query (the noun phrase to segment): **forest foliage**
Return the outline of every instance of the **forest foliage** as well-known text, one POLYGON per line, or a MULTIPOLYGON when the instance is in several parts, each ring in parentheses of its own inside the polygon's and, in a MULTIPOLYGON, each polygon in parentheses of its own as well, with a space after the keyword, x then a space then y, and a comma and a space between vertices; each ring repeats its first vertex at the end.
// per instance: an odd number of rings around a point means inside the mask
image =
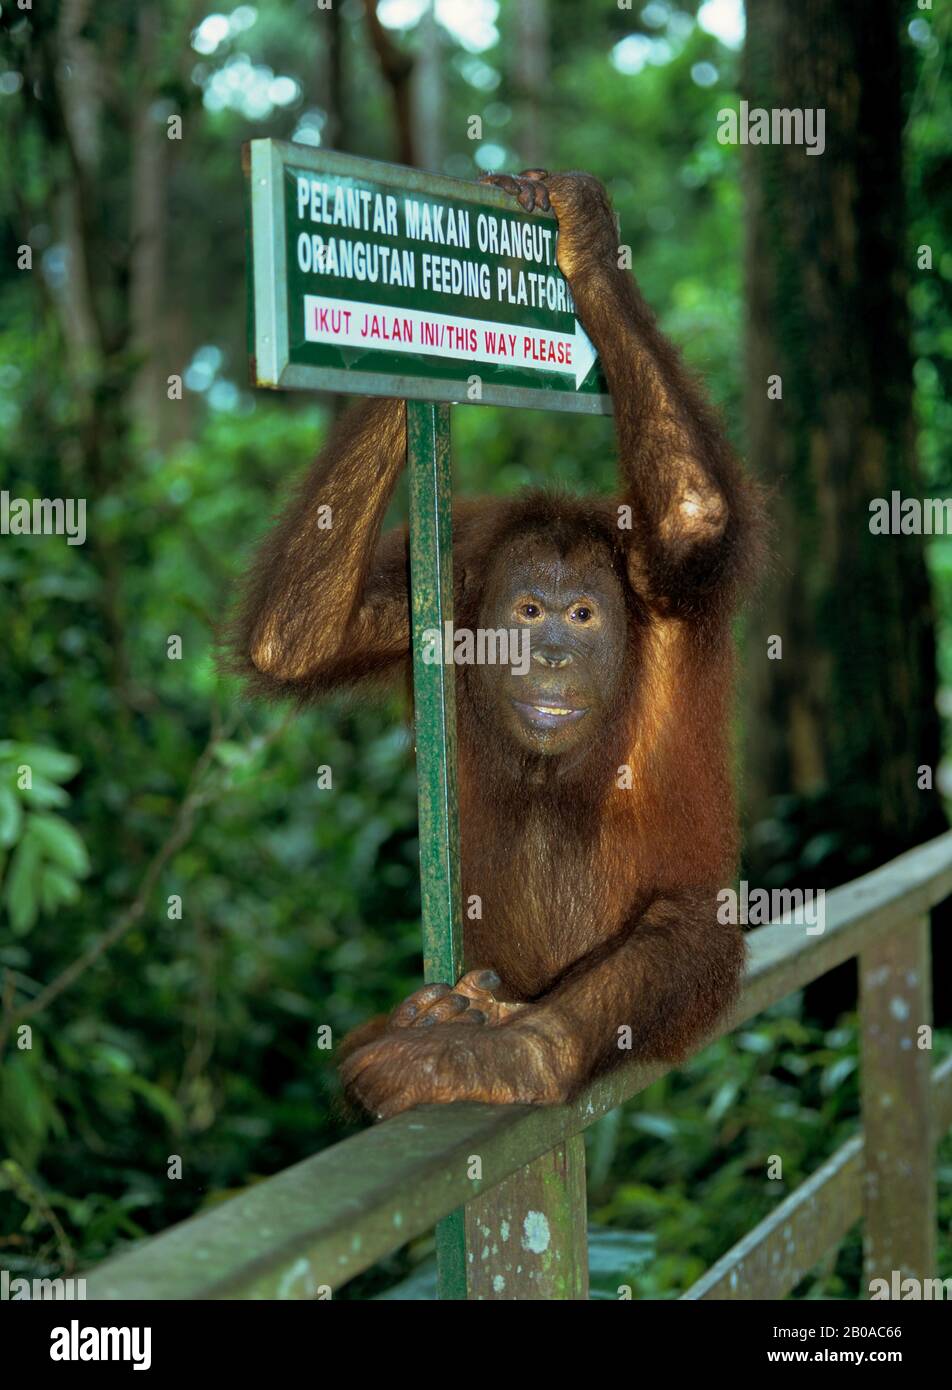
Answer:
MULTIPOLYGON (((398 157, 392 100, 359 3, 341 4, 333 48, 312 3, 264 0, 214 13, 186 1, 86 6, 82 27, 4 11, 0 39, 0 236, 0 479, 16 496, 87 496, 91 544, 69 548, 60 536, 0 540, 4 622, 0 744, 0 971, 6 1049, 0 1074, 0 1263, 17 1272, 74 1271, 341 1138, 334 1067, 317 1031, 329 1024, 335 1038, 417 986, 420 964, 414 772, 404 713, 397 701, 306 711, 253 707, 214 670, 214 634, 233 581, 283 490, 317 450, 335 402, 251 391, 246 380, 243 141, 260 135, 321 141, 381 159, 398 157), (28 92, 57 72, 78 138, 94 148, 68 149, 51 98, 31 107, 28 92), (139 258, 141 229, 161 216, 162 275, 139 258), (156 157, 154 135, 181 112, 183 137, 156 157), (171 372, 184 375, 184 400, 168 401, 161 386, 171 372), (86 206, 74 203, 76 156, 86 171, 86 206), (16 266, 22 242, 36 251, 32 271, 16 266), (333 791, 318 787, 319 766, 333 767, 333 791), (166 1178, 173 1154, 183 1156, 183 1178, 166 1178)), ((438 4, 435 30, 412 0, 383 1, 390 38, 422 64, 436 34, 439 61, 423 74, 439 117, 440 167, 466 179, 492 168, 516 168, 533 119, 552 167, 587 169, 607 181, 646 296, 707 383, 742 448, 743 202, 739 151, 712 140, 718 109, 736 98, 739 6, 716 3, 704 28, 691 4, 587 8, 583 26, 571 0, 538 5, 548 33, 543 82, 528 93, 509 6, 438 4), (472 112, 483 117, 483 141, 466 138, 472 112)), ((634 1233, 604 1278, 633 1279, 642 1297, 676 1294, 849 1135, 857 1114, 855 1018, 825 1030, 805 1020, 794 998, 596 1125, 589 1136, 591 1219, 634 1233), (763 1154, 785 1154, 783 1183, 763 1179, 763 1154)), ((610 421, 461 406, 452 415, 457 491, 509 491, 531 482, 608 490, 614 480, 610 421)), ((937 38, 909 24, 908 177, 914 239, 933 237, 951 102, 938 76, 937 38)), ((929 485, 949 488, 949 266, 913 291, 920 455, 929 485)), ((929 553, 939 596, 942 682, 952 687, 952 541, 937 541, 929 553)), ((801 1292, 851 1297, 860 1274, 856 1242, 801 1292)), ((374 1292, 428 1251, 424 1240, 359 1285, 374 1292)), ((944 1151, 942 1228, 952 1220, 952 1153, 944 1151)))

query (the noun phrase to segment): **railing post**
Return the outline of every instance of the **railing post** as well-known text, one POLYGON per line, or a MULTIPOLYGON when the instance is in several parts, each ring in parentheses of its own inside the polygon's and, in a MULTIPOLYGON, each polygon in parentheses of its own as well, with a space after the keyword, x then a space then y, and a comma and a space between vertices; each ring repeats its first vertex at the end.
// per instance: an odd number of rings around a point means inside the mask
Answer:
POLYGON ((588 1298, 587 1216, 584 1135, 576 1134, 465 1206, 465 1219, 468 1255, 467 1272, 470 1299, 485 1300, 583 1300, 588 1298))
POLYGON ((931 1024, 931 966, 929 950, 929 920, 927 915, 882 935, 859 956, 862 1051, 861 1093, 865 1160, 864 1191, 864 1267, 866 1281, 881 1277, 891 1283, 892 1271, 921 1280, 936 1275, 936 1193, 932 1123, 931 1049, 919 1047, 921 1026, 931 1024))
MULTIPOLYGON (((455 983, 462 971, 454 668, 442 662, 423 662, 423 634, 428 628, 439 633, 441 653, 444 623, 453 619, 452 494, 449 406, 408 400, 407 415, 414 695, 424 969, 425 980, 455 983)), ((437 1226, 438 1279, 440 1298, 466 1298, 463 1212, 460 1208, 437 1226)))

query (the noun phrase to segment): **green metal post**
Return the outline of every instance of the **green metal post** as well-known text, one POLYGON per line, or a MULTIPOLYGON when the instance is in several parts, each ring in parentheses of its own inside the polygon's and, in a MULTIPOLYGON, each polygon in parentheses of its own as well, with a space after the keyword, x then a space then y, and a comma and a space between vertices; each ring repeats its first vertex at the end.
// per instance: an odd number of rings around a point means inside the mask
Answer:
MULTIPOLYGON (((423 634, 428 630, 439 633, 438 651, 442 654, 444 625, 453 618, 452 513, 449 406, 408 400, 407 415, 414 689, 424 967, 425 980, 455 983, 462 972, 454 667, 441 661, 425 663, 423 634)), ((442 1299, 466 1299, 465 1235, 463 1209, 458 1209, 437 1226, 438 1289, 442 1299)))

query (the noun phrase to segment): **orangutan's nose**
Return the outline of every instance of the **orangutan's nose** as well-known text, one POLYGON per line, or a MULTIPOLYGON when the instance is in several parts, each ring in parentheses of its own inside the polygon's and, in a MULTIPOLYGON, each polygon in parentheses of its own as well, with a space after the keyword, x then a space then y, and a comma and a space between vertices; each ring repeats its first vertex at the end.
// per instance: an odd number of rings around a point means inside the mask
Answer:
POLYGON ((571 654, 558 647, 550 646, 532 647, 532 661, 551 669, 558 669, 569 665, 572 659, 571 654))

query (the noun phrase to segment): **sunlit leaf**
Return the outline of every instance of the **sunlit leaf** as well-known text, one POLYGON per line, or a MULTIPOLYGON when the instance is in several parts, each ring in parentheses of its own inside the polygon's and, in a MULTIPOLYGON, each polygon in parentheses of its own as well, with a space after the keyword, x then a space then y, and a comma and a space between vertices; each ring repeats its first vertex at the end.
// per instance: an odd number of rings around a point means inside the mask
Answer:
POLYGON ((29 817, 26 835, 36 841, 41 847, 44 857, 54 862, 75 877, 85 877, 90 868, 89 858, 84 842, 74 827, 60 817, 51 815, 35 814, 29 817))

